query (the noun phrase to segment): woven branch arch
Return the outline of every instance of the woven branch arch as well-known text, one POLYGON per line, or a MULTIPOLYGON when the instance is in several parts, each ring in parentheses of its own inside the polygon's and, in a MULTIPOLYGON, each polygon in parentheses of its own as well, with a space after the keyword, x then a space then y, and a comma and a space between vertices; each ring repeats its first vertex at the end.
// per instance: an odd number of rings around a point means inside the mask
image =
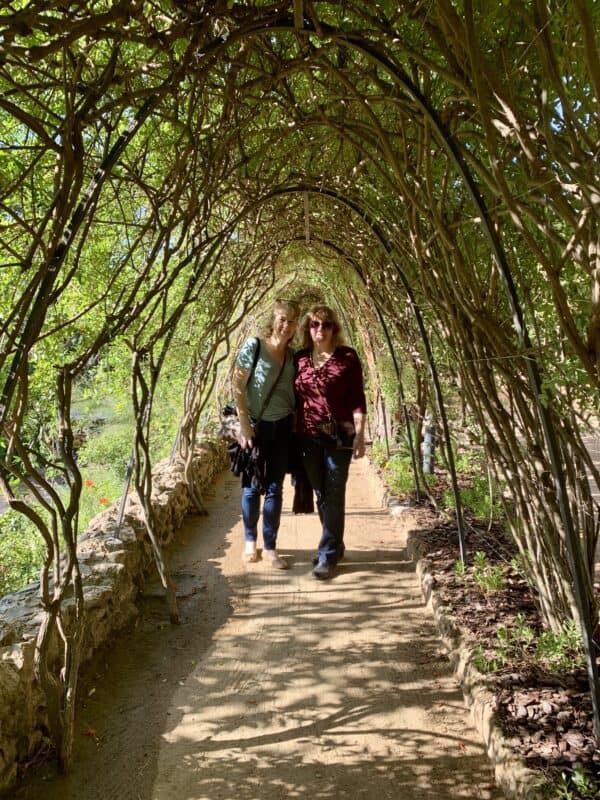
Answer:
MULTIPOLYGON (((152 399, 179 336, 190 343, 183 356, 190 370, 177 446, 188 459, 225 362, 242 327, 281 288, 328 298, 345 286, 340 302, 375 309, 374 342, 422 378, 434 360, 467 405, 496 478, 504 487, 509 524, 523 555, 545 622, 556 629, 570 616, 581 622, 596 699, 599 690, 593 668, 599 618, 592 584, 600 514, 591 493, 600 478, 584 444, 587 418, 598 411, 600 337, 600 152, 598 10, 582 2, 486 3, 359 2, 207 3, 98 0, 84 5, 35 1, 15 4, 0 13, 0 214, 3 266, 0 306, 0 416, 4 446, 0 463, 3 488, 13 506, 38 524, 49 550, 41 581, 46 620, 38 642, 38 668, 48 693, 74 695, 78 643, 85 612, 75 556, 81 476, 74 451, 71 393, 101 355, 117 345, 131 351, 136 430, 136 484, 151 532, 152 399), (58 630, 71 671, 62 685, 45 662, 49 640, 58 630), (60 602, 74 584, 79 610, 71 632, 61 633, 60 602), (17 480, 29 484, 47 519, 14 495, 17 480), (71 494, 58 499, 47 476, 49 465, 66 477, 71 494)), ((70 761, 69 705, 62 719, 55 701, 54 729, 65 765, 70 761)), ((358 342, 367 330, 354 315, 347 314, 358 342)))

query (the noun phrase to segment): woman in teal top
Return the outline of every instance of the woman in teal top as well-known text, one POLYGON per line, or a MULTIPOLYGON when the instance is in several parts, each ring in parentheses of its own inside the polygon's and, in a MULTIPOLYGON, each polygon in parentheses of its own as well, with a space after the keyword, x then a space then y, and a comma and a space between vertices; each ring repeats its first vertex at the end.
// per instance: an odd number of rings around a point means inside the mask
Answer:
POLYGON ((259 346, 255 337, 248 339, 241 348, 237 358, 233 378, 233 389, 240 422, 239 441, 242 447, 252 447, 257 444, 264 470, 264 480, 262 484, 245 473, 242 476, 242 513, 246 543, 244 557, 247 562, 258 562, 257 543, 257 531, 260 514, 260 494, 264 491, 263 516, 263 556, 275 569, 288 569, 288 563, 277 554, 276 543, 281 516, 283 483, 288 461, 288 452, 295 403, 293 386, 294 372, 293 353, 289 344, 295 333, 299 312, 299 306, 292 301, 278 300, 274 304, 271 322, 259 346), (253 370, 257 345, 260 352, 253 370))

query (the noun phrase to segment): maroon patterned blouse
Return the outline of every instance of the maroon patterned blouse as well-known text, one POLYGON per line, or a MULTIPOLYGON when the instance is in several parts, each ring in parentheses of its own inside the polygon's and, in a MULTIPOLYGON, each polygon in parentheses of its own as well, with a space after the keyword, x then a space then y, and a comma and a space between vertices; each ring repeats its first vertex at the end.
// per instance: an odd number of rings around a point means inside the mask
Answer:
POLYGON ((331 416, 338 422, 352 423, 354 412, 366 414, 366 401, 364 392, 362 370, 359 358, 355 350, 346 346, 339 346, 323 366, 317 369, 313 367, 310 349, 299 350, 295 355, 296 376, 294 384, 297 406, 297 414, 296 429, 298 433, 314 436, 319 433, 318 424, 331 416))

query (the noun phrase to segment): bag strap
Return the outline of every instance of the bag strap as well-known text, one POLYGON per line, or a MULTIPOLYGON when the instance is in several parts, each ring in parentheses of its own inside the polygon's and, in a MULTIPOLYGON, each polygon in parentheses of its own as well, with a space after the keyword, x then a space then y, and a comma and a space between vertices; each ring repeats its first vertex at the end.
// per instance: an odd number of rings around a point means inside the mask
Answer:
POLYGON ((254 353, 252 366, 248 377, 248 381, 251 379, 256 367, 258 360, 260 352, 260 337, 255 337, 256 344, 254 353))

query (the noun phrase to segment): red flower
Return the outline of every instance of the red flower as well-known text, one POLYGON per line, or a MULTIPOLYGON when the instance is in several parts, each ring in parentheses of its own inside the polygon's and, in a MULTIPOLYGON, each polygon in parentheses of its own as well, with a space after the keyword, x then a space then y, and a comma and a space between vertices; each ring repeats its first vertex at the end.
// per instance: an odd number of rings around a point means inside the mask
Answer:
POLYGON ((99 498, 99 503, 105 505, 103 504, 107 504, 110 502, 108 498, 104 496, 99 498))
POLYGON ((88 479, 86 479, 84 483, 85 487, 89 488, 94 486, 94 482, 92 480, 88 479))

